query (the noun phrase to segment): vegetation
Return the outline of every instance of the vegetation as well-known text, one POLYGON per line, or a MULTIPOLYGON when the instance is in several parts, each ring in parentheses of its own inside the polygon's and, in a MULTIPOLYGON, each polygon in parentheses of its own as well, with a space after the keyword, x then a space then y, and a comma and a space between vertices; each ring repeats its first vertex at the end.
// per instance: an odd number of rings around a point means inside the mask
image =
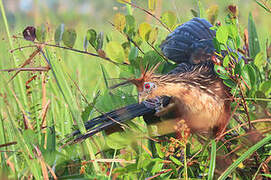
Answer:
MULTIPOLYGON (((15 28, 15 32, 11 32, 8 18, 1 0, 0 1, 3 28, 0 32, 3 37, 0 48, 4 50, 1 54, 0 105, 0 161, 1 165, 0 174, 3 178, 20 179, 146 179, 174 179, 178 178, 227 179, 250 179, 271 178, 271 141, 270 126, 271 118, 271 66, 270 61, 271 51, 270 36, 264 30, 270 28, 270 23, 261 29, 252 14, 233 4, 222 5, 207 1, 195 1, 196 5, 189 11, 190 17, 195 16, 206 18, 212 23, 217 32, 214 42, 217 50, 217 56, 215 70, 226 85, 231 88, 232 98, 232 118, 225 133, 215 139, 207 140, 205 144, 200 143, 197 136, 186 136, 182 139, 169 138, 163 142, 150 138, 146 126, 140 117, 124 125, 125 132, 109 134, 100 133, 81 143, 67 145, 68 135, 75 129, 79 128, 82 133, 86 132, 83 123, 100 114, 137 101, 135 87, 129 86, 110 91, 108 87, 125 77, 136 77, 140 75, 141 67, 161 63, 157 72, 164 73, 174 68, 173 64, 161 54, 159 46, 166 36, 179 25, 189 19, 188 15, 181 22, 174 9, 163 8, 161 0, 149 0, 145 3, 119 0, 116 5, 120 10, 108 21, 110 26, 102 32, 95 27, 87 28, 79 28, 80 24, 75 25, 66 23, 58 25, 45 21, 34 26, 28 25, 15 28), (160 7, 163 11, 158 15, 160 7)), ((270 17, 271 3, 264 1, 250 1, 250 6, 257 6, 256 12, 261 15, 262 22, 270 17)))

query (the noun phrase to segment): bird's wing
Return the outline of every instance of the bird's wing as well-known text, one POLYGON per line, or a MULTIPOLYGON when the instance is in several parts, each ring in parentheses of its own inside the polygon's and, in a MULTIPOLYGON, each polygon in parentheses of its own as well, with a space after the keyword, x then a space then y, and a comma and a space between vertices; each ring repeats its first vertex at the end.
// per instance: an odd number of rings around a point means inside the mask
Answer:
POLYGON ((87 133, 85 134, 81 134, 79 130, 74 131, 71 135, 67 136, 70 137, 75 137, 75 139, 74 139, 68 143, 68 144, 82 141, 87 138, 92 136, 95 134, 104 130, 109 130, 115 126, 119 126, 123 125, 124 122, 136 118, 134 117, 147 116, 155 116, 157 109, 163 106, 167 106, 169 101, 169 97, 165 96, 161 97, 158 97, 153 99, 149 99, 142 102, 143 103, 138 103, 130 105, 104 114, 100 116, 94 118, 85 123, 85 128, 87 129, 87 133))
POLYGON ((214 46, 212 41, 215 36, 215 31, 209 28, 213 26, 209 22, 204 19, 198 18, 193 18, 193 19, 183 24, 178 27, 170 34, 169 34, 160 47, 164 55, 169 59, 179 64, 183 62, 185 63, 196 64, 206 60, 215 50, 214 46))

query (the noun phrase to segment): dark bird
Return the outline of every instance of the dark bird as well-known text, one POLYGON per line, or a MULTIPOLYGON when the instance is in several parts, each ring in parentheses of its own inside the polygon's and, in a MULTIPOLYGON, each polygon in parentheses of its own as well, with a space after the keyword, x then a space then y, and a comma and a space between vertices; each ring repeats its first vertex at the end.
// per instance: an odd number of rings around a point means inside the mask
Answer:
POLYGON ((82 135, 79 130, 73 132, 71 136, 77 136, 73 142, 77 142, 85 139, 101 131, 114 132, 116 127, 123 123, 136 117, 143 116, 147 125, 157 125, 156 132, 150 132, 151 135, 158 136, 178 132, 179 128, 179 122, 184 122, 192 133, 200 134, 206 137, 215 137, 224 131, 230 117, 230 104, 229 91, 213 70, 214 64, 212 60, 215 55, 215 49, 213 43, 213 39, 215 36, 215 31, 209 28, 213 26, 206 19, 195 18, 177 27, 164 41, 160 46, 163 53, 167 58, 178 64, 178 66, 167 74, 154 74, 158 65, 144 71, 139 78, 129 79, 123 84, 132 83, 137 87, 139 99, 139 103, 133 104, 107 113, 92 119, 84 124, 88 132, 82 135))

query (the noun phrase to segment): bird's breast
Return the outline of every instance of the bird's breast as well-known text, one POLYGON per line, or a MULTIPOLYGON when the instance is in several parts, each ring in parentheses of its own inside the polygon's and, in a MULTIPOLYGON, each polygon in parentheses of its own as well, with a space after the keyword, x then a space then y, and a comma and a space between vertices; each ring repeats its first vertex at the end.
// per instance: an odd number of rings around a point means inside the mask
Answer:
POLYGON ((227 122, 229 117, 229 109, 228 111, 229 106, 226 105, 224 97, 206 92, 198 87, 180 83, 180 84, 167 85, 167 86, 157 90, 152 96, 159 96, 163 95, 172 96, 172 100, 176 105, 176 120, 185 120, 185 122, 191 130, 193 132, 205 134, 213 134, 213 129, 222 129, 227 122))

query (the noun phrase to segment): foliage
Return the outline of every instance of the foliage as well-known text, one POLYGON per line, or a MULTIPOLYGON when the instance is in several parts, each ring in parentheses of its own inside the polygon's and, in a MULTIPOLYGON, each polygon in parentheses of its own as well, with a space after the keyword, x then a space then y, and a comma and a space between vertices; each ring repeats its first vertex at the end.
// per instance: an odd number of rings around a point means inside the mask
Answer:
MULTIPOLYGON (((147 129, 141 118, 123 125, 126 132, 113 133, 109 136, 103 133, 96 136, 80 144, 68 145, 63 148, 65 135, 69 134, 74 129, 79 128, 81 132, 86 132, 83 123, 101 113, 129 104, 136 102, 134 87, 126 87, 113 92, 108 89, 114 79, 110 75, 111 71, 116 71, 117 80, 129 77, 139 77, 142 68, 161 63, 156 73, 165 73, 173 69, 175 65, 163 56, 160 51, 159 46, 166 35, 181 23, 173 11, 163 11, 160 18, 156 17, 157 23, 143 22, 138 22, 137 17, 129 10, 127 14, 119 12, 114 16, 111 24, 118 38, 113 38, 111 33, 106 34, 91 28, 85 30, 84 41, 80 42, 84 50, 77 49, 79 33, 76 28, 61 24, 55 27, 52 33, 44 23, 37 27, 29 26, 22 30, 23 37, 34 50, 28 58, 24 53, 20 51, 13 55, 14 65, 20 69, 5 70, 9 72, 31 71, 26 75, 18 74, 13 85, 7 84, 7 90, 0 91, 3 99, 0 117, 1 121, 0 132, 4 143, 0 144, 2 175, 14 178, 33 178, 37 179, 48 178, 89 179, 93 178, 104 179, 112 178, 125 179, 145 179, 202 178, 206 179, 234 177, 241 179, 249 179, 261 176, 269 177, 271 149, 270 142, 270 121, 271 71, 270 58, 271 46, 267 43, 266 47, 261 46, 253 16, 249 14, 247 25, 247 30, 242 29, 238 21, 238 8, 233 5, 228 6, 228 11, 223 22, 215 23, 218 16, 219 7, 214 6, 205 11, 202 1, 198 1, 198 11, 192 10, 194 15, 208 18, 215 26, 216 36, 213 40, 217 50, 215 70, 218 75, 231 90, 233 97, 232 107, 233 115, 226 134, 203 144, 195 136, 185 136, 180 140, 168 136, 161 142, 146 139, 147 129), (99 67, 101 74, 100 81, 105 82, 103 87, 98 83, 93 86, 94 97, 86 96, 80 85, 80 81, 70 76, 68 68, 62 58, 62 51, 70 51, 88 55, 104 60, 99 67), (229 166, 217 175, 215 169, 225 165, 227 157, 230 161, 229 166), (16 56, 27 59, 20 68, 16 63, 16 56), (25 65, 32 65, 27 70, 25 65), (50 43, 54 37, 55 44, 50 43)), ((130 1, 119 1, 129 9, 133 8, 153 16, 158 1, 148 0, 149 10, 140 7, 130 1)), ((267 11, 266 6, 257 1, 267 11)), ((3 18, 5 22, 5 14, 2 8, 3 18)), ((97 67, 92 67, 87 71, 92 71, 97 67)), ((8 79, 1 80, 6 84, 8 79)), ((70 58, 66 56, 65 60, 70 58)), ((18 40, 17 36, 13 37, 18 40)))

